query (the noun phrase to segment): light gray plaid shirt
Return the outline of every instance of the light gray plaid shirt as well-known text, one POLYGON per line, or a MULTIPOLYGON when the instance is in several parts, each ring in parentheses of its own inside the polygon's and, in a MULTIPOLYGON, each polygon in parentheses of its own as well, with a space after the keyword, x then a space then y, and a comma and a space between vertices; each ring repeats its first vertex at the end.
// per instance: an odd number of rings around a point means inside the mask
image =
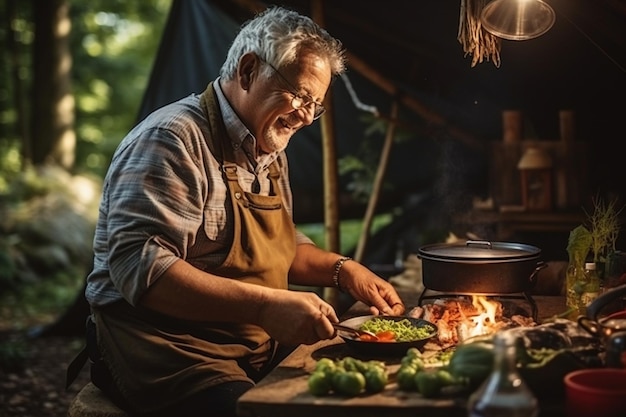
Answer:
MULTIPOLYGON (((200 105, 200 95, 194 94, 155 111, 135 127, 118 146, 104 181, 103 192, 94 240, 94 268, 87 278, 86 297, 92 306, 102 306, 123 298, 134 306, 146 289, 153 283, 178 259, 183 259, 202 270, 208 270, 221 264, 229 250, 232 237, 231 211, 226 206, 227 189, 223 179, 218 160, 212 155, 206 143, 209 130, 207 122, 200 105)), ((281 169, 280 190, 286 209, 292 215, 292 201, 286 153, 263 155, 257 154, 255 139, 237 116, 222 93, 216 80, 213 84, 216 91, 229 138, 216 138, 232 145, 237 165, 243 168, 238 170, 238 180, 243 190, 250 192, 253 184, 257 179, 260 194, 267 195, 269 191, 268 167, 277 158, 281 169)), ((297 233, 297 244, 313 242, 305 236, 297 233)))

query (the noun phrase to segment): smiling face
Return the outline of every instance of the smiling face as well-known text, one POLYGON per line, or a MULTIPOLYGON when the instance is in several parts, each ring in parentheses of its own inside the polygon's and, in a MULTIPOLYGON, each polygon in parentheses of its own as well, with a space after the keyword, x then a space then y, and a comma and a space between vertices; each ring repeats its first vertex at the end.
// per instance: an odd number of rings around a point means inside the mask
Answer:
POLYGON ((299 129, 312 123, 314 119, 314 104, 295 110, 291 104, 295 93, 321 103, 331 82, 331 70, 328 62, 316 54, 302 50, 296 62, 276 69, 279 73, 265 67, 269 65, 253 54, 246 54, 240 59, 237 78, 223 87, 238 115, 256 138, 261 152, 269 153, 285 149, 292 135, 299 129))

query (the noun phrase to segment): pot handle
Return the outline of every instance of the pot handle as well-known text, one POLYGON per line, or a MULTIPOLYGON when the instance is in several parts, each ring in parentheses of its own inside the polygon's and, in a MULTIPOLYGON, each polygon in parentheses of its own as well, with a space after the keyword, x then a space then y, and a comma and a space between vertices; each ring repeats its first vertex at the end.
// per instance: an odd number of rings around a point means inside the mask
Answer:
POLYGON ((622 285, 611 288, 601 294, 589 304, 586 308, 586 316, 591 319, 597 320, 598 316, 602 309, 613 301, 617 299, 622 296, 626 295, 626 284, 622 284, 622 285))
POLYGON ((539 261, 535 269, 529 278, 530 281, 532 286, 534 286, 537 280, 538 272, 542 269, 549 267, 547 263, 543 261, 539 261))
POLYGON ((587 317, 583 316, 579 316, 577 320, 577 324, 593 336, 601 336, 601 324, 587 317))
POLYGON ((489 241, 483 241, 471 240, 467 240, 466 242, 466 246, 475 245, 485 246, 488 249, 492 249, 492 243, 489 241))

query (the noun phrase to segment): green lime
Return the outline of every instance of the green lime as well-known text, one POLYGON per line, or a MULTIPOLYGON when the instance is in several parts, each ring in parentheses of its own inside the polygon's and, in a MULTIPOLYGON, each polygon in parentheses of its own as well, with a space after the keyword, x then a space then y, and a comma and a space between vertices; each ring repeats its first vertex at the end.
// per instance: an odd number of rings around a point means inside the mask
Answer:
POLYGON ((371 369, 372 367, 377 368, 384 370, 386 370, 386 365, 384 361, 374 360, 370 360, 366 362, 367 368, 367 369, 371 369))
POLYGON ((411 348, 408 348, 406 353, 405 355, 406 357, 415 358, 422 358, 422 354, 418 349, 414 347, 409 347, 411 348))
POLYGON ((422 358, 414 356, 406 355, 401 360, 401 366, 408 366, 418 369, 416 370, 420 370, 424 368, 424 362, 422 358))
POLYGON ((435 373, 439 381, 441 386, 445 386, 454 385, 456 382, 455 378, 452 375, 448 370, 444 369, 440 369, 435 372, 435 373))
POLYGON ((361 361, 352 357, 343 357, 345 358, 341 359, 340 363, 344 368, 347 371, 359 371, 359 368, 361 364, 361 361))
POLYGON ((307 382, 309 391, 312 395, 316 396, 320 396, 327 395, 331 390, 331 384, 330 379, 327 374, 321 371, 314 371, 309 377, 307 382))
POLYGON ((327 371, 335 369, 337 365, 336 364, 332 359, 328 358, 322 358, 316 362, 315 371, 320 371, 327 372, 327 371))
POLYGON ((398 386, 401 390, 408 391, 415 391, 416 389, 415 380, 415 376, 418 371, 416 367, 410 366, 401 366, 397 374, 397 380, 398 386))
POLYGON ((436 372, 423 371, 416 374, 415 379, 415 383, 418 391, 426 398, 430 398, 435 397, 439 394, 441 390, 442 384, 436 372))
POLYGON ((367 392, 374 393, 380 392, 384 390, 388 380, 387 372, 377 367, 373 367, 366 371, 364 374, 366 382, 366 386, 365 388, 367 392))
POLYGON ((359 372, 355 371, 348 371, 341 373, 337 373, 333 378, 333 386, 337 393, 342 395, 349 396, 355 396, 362 392, 361 391, 365 389, 366 385, 366 381, 364 375, 359 372))

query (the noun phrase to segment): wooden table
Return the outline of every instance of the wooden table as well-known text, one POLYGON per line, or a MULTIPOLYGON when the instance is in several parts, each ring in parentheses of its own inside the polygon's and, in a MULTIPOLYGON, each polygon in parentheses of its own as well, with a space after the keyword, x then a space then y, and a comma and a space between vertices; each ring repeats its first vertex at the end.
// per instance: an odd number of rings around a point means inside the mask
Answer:
MULTIPOLYGON (((435 417, 465 417, 466 396, 459 397, 427 399, 416 393, 400 391, 394 381, 390 383, 383 392, 351 398, 344 398, 336 396, 316 397, 308 393, 307 379, 317 360, 323 357, 337 358, 347 356, 360 357, 349 349, 340 337, 331 340, 321 341, 312 345, 301 345, 295 350, 255 387, 243 395, 238 402, 238 415, 244 417, 330 417, 352 415, 360 417, 414 417, 418 416, 435 417)), ((566 310, 564 297, 556 296, 533 296, 538 308, 539 321, 562 313, 566 310)), ((400 295, 409 309, 416 305, 419 295, 416 291, 400 290, 400 295)), ((368 313, 367 307, 358 301, 344 314, 343 319, 368 313)), ((563 415, 561 407, 552 405, 542 407, 542 416, 558 417, 563 415)), ((392 373, 399 367, 400 358, 394 359, 384 358, 392 373)))

